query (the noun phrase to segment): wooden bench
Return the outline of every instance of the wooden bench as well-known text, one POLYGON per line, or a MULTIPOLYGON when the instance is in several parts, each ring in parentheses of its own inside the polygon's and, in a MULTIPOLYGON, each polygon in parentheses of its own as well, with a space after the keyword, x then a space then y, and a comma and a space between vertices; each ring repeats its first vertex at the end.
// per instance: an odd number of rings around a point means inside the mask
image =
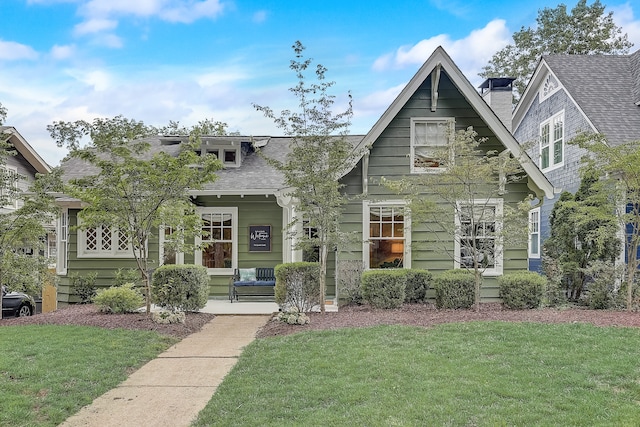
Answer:
POLYGON ((274 296, 275 283, 276 283, 274 268, 263 268, 235 269, 234 275, 229 282, 229 298, 232 303, 235 299, 237 302, 240 295, 251 296, 274 296))

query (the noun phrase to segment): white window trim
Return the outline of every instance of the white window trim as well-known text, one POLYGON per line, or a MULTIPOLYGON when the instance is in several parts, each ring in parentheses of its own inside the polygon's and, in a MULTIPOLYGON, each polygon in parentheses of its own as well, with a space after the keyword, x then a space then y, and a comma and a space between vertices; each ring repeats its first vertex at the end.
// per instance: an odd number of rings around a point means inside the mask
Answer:
MULTIPOLYGON (((437 118, 421 117, 412 117, 410 121, 410 171, 412 174, 431 173, 440 173, 446 169, 444 168, 425 168, 415 167, 414 163, 415 151, 415 123, 424 123, 428 122, 433 123, 446 123, 449 127, 449 144, 451 144, 455 131, 455 119, 452 117, 441 117, 437 118)), ((453 160, 453 153, 451 153, 451 160, 453 160)))
POLYGON ((542 172, 547 172, 561 167, 564 165, 566 144, 565 143, 565 131, 566 127, 565 118, 565 110, 563 109, 546 120, 541 123, 539 127, 539 166, 542 172), (562 160, 558 163, 554 163, 554 150, 556 143, 555 144, 553 124, 555 120, 561 116, 563 125, 561 142, 562 146, 562 160), (542 167, 542 139, 541 141, 542 130, 545 125, 549 125, 549 166, 545 168, 542 167))
MULTIPOLYGON (((503 242, 501 237, 501 233, 503 225, 503 207, 504 201, 500 198, 493 198, 489 199, 476 199, 466 202, 457 202, 460 204, 473 204, 478 207, 485 206, 496 206, 496 225, 495 229, 496 235, 495 241, 496 245, 494 268, 487 268, 482 271, 482 275, 487 277, 494 276, 499 276, 503 274, 504 250, 503 242)), ((460 242, 461 236, 459 232, 461 225, 459 214, 460 208, 458 208, 455 217, 456 235, 454 239, 454 269, 465 268, 461 267, 460 252, 461 246, 460 242)))
POLYGON ((370 235, 370 207, 402 207, 405 209, 404 218, 404 242, 403 269, 411 269, 411 217, 405 201, 395 200, 380 202, 372 202, 365 200, 363 203, 362 219, 363 229, 363 235, 362 258, 365 271, 370 269, 369 255, 370 235))
POLYGON ((214 146, 207 146, 202 148, 201 153, 202 155, 209 154, 214 154, 214 151, 218 153, 216 156, 225 167, 240 167, 241 163, 241 151, 240 146, 216 145, 214 146), (226 162, 224 152, 231 152, 235 152, 235 162, 226 162))
MULTIPOLYGON (((160 266, 164 265, 164 245, 165 241, 164 226, 160 226, 158 231, 159 241, 159 256, 158 265, 160 266)), ((176 265, 180 265, 184 264, 184 252, 176 252, 176 265)))
MULTIPOLYGON (((238 207, 204 207, 196 209, 199 215, 211 213, 228 213, 232 214, 232 264, 231 268, 208 268, 206 272, 210 275, 232 275, 237 267, 238 255, 238 207)), ((202 265, 202 249, 196 249, 194 256, 195 265, 202 265)), ((199 234, 195 239, 196 246, 202 245, 202 239, 199 234)))
MULTIPOLYGON (((77 254, 78 258, 112 258, 116 259, 123 258, 135 258, 129 241, 127 250, 118 250, 118 229, 114 227, 110 229, 112 241, 112 249, 109 251, 102 250, 94 251, 88 251, 86 247, 86 230, 79 227, 77 231, 78 247, 78 252, 77 254)), ((78 219, 80 225, 82 220, 78 219)), ((97 227, 101 228, 102 226, 97 227)))
POLYGON ((541 255, 540 246, 541 239, 540 238, 540 207, 529 210, 529 227, 528 250, 528 257, 530 258, 539 259, 541 255), (535 238, 538 250, 536 254, 532 250, 532 243, 535 238), (533 231, 534 217, 537 217, 537 231, 535 232, 533 231))
POLYGON ((68 209, 62 209, 57 221, 56 228, 56 244, 57 248, 56 269, 57 274, 66 275, 68 266, 68 255, 69 227, 69 220, 68 209))
POLYGON ((14 196, 8 196, 9 202, 8 204, 2 207, 6 209, 14 210, 18 208, 18 198, 16 197, 19 190, 19 177, 17 168, 13 166, 5 165, 0 166, 8 175, 12 173, 17 177, 13 184, 14 190, 16 193, 14 196))

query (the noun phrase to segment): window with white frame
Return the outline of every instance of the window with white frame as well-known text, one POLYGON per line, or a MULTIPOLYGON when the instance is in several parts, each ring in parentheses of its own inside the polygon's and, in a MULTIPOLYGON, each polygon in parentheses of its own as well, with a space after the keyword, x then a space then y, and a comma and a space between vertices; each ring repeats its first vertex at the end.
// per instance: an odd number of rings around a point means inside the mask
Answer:
POLYGON ((502 211, 503 203, 502 199, 491 199, 489 200, 475 200, 465 203, 460 202, 456 215, 457 233, 455 240, 455 267, 473 269, 477 265, 482 270, 484 275, 497 275, 502 274, 503 263, 502 244, 500 236, 502 225, 502 211))
POLYGON ((542 171, 562 166, 564 159, 564 110, 542 123, 540 127, 540 167, 542 171))
POLYGON ((16 168, 8 165, 0 166, 0 170, 2 174, 2 188, 0 188, 0 195, 4 203, 4 208, 9 209, 16 209, 18 205, 17 197, 19 176, 16 168))
POLYGON ((174 228, 169 226, 163 226, 159 228, 159 265, 167 265, 184 264, 184 252, 178 252, 172 242, 174 235, 174 228))
POLYGON ((529 211, 529 258, 540 258, 540 208, 535 208, 529 211))
POLYGON ((208 269, 209 274, 232 274, 237 265, 237 219, 238 213, 237 208, 233 207, 227 208, 200 208, 199 210, 203 224, 202 225, 202 236, 195 242, 203 247, 196 251, 196 264, 202 265, 208 269))
POLYGON ((365 250, 366 257, 365 266, 370 269, 389 268, 410 268, 407 243, 410 238, 410 231, 407 210, 403 203, 383 203, 379 204, 365 204, 364 218, 365 250))
POLYGON ((78 257, 109 258, 126 258, 133 257, 133 253, 126 235, 116 228, 105 225, 95 227, 89 227, 85 229, 79 229, 78 234, 79 250, 78 257))
POLYGON ((239 167, 241 158, 240 151, 240 147, 208 147, 200 152, 202 155, 207 154, 212 154, 216 156, 222 163, 226 167, 239 167))
MULTIPOLYGON (((319 246, 314 246, 312 247, 305 247, 303 250, 303 261, 308 262, 318 262, 320 258, 320 250, 319 246)), ((317 228, 310 226, 310 221, 305 219, 303 222, 303 233, 306 238, 310 239, 314 239, 318 237, 317 228)))
POLYGON ((451 118, 432 119, 428 118, 411 118, 411 145, 410 149, 411 163, 411 172, 417 173, 432 172, 445 169, 452 160, 452 154, 447 148, 454 134, 454 120, 451 118))
POLYGON ((57 224, 57 229, 56 233, 57 239, 57 246, 56 269, 58 274, 66 274, 67 270, 67 256, 69 233, 68 210, 64 209, 60 214, 57 224))

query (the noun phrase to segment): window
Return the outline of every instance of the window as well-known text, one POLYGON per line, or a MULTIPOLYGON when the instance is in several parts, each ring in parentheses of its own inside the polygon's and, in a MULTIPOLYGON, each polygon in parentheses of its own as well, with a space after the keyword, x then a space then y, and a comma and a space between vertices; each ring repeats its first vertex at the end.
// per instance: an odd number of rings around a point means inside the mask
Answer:
POLYGON ((365 262, 365 266, 372 269, 385 268, 410 268, 407 244, 410 235, 406 210, 402 202, 390 204, 365 204, 365 218, 369 220, 365 222, 365 252, 368 256, 365 262))
POLYGON ((167 265, 184 264, 184 254, 178 251, 169 243, 174 233, 174 228, 167 226, 159 228, 159 265, 167 265))
POLYGON ((126 235, 115 228, 104 225, 96 227, 92 227, 78 231, 79 249, 78 257, 84 257, 125 258, 134 257, 126 235))
POLYGON ((491 199, 487 200, 477 200, 467 203, 460 203, 456 216, 457 228, 457 235, 455 241, 455 267, 473 269, 476 262, 485 275, 497 275, 502 274, 502 248, 500 236, 502 211, 502 199, 491 199))
POLYGON ((204 150, 202 150, 202 154, 213 154, 222 162, 224 166, 229 167, 240 167, 240 149, 237 147, 214 147, 212 148, 207 148, 204 150))
POLYGON ((4 208, 9 209, 17 209, 17 197, 19 176, 16 167, 6 166, 0 166, 0 170, 2 171, 2 187, 0 190, 0 196, 4 203, 4 208))
POLYGON ((454 123, 453 119, 427 119, 411 118, 411 146, 410 150, 411 160, 411 172, 431 172, 444 169, 452 159, 451 155, 446 149, 453 135, 454 127, 454 123))
POLYGON ((237 208, 201 208, 202 228, 203 233, 196 243, 203 245, 201 249, 196 252, 196 263, 205 266, 208 270, 209 274, 232 274, 237 265, 237 208))
POLYGON ((68 220, 68 210, 63 210, 58 219, 56 235, 57 235, 57 248, 56 269, 58 274, 66 274, 67 270, 67 255, 69 231, 68 220))
POLYGON ((529 258, 540 258, 540 208, 533 208, 529 213, 529 258))
MULTIPOLYGON (((308 247, 303 249, 303 261, 308 262, 318 262, 320 258, 320 250, 319 246, 313 246, 312 248, 308 247)), ((315 227, 311 227, 308 220, 303 220, 303 233, 305 237, 310 239, 314 239, 318 237, 317 229, 315 227)))
POLYGON ((564 112, 560 112, 541 124, 540 131, 540 166, 541 170, 552 169, 563 165, 564 156, 564 112))

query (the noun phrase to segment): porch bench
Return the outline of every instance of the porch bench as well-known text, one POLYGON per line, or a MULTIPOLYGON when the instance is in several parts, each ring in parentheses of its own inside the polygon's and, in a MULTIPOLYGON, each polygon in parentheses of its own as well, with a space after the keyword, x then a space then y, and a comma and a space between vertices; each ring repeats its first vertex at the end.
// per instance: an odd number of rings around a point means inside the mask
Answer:
POLYGON ((259 268, 239 269, 235 269, 234 274, 229 283, 229 298, 232 304, 235 298, 237 302, 240 295, 251 296, 274 296, 275 285, 276 281, 275 276, 275 272, 273 267, 257 267, 259 268))

